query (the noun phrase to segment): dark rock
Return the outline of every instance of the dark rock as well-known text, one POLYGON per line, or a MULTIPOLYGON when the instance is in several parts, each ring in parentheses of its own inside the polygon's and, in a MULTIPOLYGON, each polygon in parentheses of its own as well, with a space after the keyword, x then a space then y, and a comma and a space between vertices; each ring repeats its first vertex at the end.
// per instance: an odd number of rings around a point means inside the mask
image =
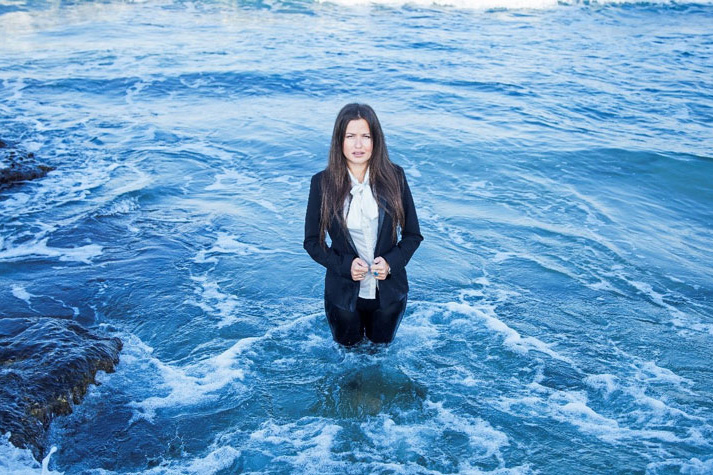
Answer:
POLYGON ((32 152, 27 153, 12 146, 4 141, 0 140, 0 190, 11 186, 15 184, 43 177, 55 168, 53 167, 37 163, 35 156, 32 152))
POLYGON ((98 336, 73 321, 46 317, 30 318, 0 318, 0 433, 11 432, 10 441, 17 447, 30 448, 37 459, 41 460, 45 454, 45 433, 54 416, 71 414, 73 405, 81 402, 90 384, 96 384, 95 375, 100 370, 111 373, 118 362, 122 344, 119 339, 98 336))

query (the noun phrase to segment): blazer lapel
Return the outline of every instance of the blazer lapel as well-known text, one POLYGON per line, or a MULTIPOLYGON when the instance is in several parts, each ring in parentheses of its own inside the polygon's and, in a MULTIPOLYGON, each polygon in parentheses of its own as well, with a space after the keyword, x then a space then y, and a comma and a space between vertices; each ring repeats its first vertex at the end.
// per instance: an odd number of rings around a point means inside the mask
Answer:
POLYGON ((378 227, 376 243, 378 248, 379 239, 380 239, 384 223, 386 202, 379 197, 379 208, 378 227))
MULTIPOLYGON (((352 248, 352 249, 357 256, 359 255, 357 248, 351 236, 351 233, 347 230, 349 229, 344 229, 343 232, 345 235, 349 244, 352 248)), ((341 227, 341 225, 337 222, 335 223, 337 227, 341 227)))
POLYGON ((357 256, 359 255, 357 248, 349 232, 347 230, 346 234, 349 243, 352 248, 352 249, 357 256))

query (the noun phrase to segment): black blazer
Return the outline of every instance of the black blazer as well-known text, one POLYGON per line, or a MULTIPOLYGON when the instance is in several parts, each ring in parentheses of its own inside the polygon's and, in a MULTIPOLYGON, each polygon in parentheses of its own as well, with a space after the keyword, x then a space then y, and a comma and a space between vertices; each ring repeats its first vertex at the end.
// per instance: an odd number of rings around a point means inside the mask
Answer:
MULTIPOLYGON (((351 279, 351 263, 359 255, 348 232, 334 217, 327 229, 331 242, 331 246, 322 246, 319 239, 322 192, 321 183, 323 172, 319 172, 312 177, 305 221, 305 230, 304 247, 311 257, 326 268, 325 281, 325 300, 340 308, 351 311, 355 311, 360 286, 359 282, 351 279)), ((374 256, 384 257, 391 269, 391 273, 384 281, 378 281, 380 305, 384 307, 406 297, 409 289, 405 267, 422 240, 417 216, 413 200, 403 169, 397 166, 398 171, 403 180, 402 199, 405 216, 405 224, 401 232, 400 240, 395 244, 392 240, 392 231, 394 223, 390 214, 384 212, 384 205, 379 199, 379 226, 374 256)))

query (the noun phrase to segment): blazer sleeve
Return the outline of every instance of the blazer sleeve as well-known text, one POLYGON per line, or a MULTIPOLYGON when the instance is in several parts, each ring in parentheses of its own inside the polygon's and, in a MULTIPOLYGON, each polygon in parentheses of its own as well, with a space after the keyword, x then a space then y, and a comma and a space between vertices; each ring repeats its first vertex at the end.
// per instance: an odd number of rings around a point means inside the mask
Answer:
POLYGON ((387 252, 382 255, 391 268, 392 273, 402 271, 406 266, 423 239, 421 234, 417 215, 411 192, 406 179, 405 173, 401 170, 403 177, 402 204, 403 202, 405 222, 401 232, 401 238, 399 242, 387 252))
POLYGON ((334 250, 332 246, 323 245, 320 241, 320 227, 321 205, 322 196, 321 191, 321 173, 312 176, 305 220, 305 234, 303 247, 314 260, 328 269, 343 277, 351 279, 351 265, 353 260, 358 256, 345 254, 341 255, 334 250))

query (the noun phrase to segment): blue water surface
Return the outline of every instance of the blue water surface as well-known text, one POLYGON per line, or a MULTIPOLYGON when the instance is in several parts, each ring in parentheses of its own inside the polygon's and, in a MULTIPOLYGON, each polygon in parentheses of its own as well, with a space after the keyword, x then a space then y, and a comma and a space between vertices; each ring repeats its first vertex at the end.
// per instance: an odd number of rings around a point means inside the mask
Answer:
MULTIPOLYGON (((54 420, 48 443, 57 447, 48 468, 63 473, 713 473, 713 128, 713 5, 674 3, 640 4, 497 4, 360 4, 300 1, 189 2, 175 1, 0 1, 0 137, 57 169, 44 178, 0 192, 0 316, 52 315, 72 319, 124 340, 118 371, 101 377, 72 415, 54 420), (411 288, 408 309, 394 343, 387 347, 364 345, 348 352, 333 343, 323 312, 323 269, 302 250, 303 222, 310 176, 324 167, 334 118, 345 102, 369 102, 380 116, 392 159, 406 169, 425 239, 409 265, 411 288)), ((10 446, 4 438, 0 445, 4 470, 31 473, 41 469, 25 452, 10 446)))

